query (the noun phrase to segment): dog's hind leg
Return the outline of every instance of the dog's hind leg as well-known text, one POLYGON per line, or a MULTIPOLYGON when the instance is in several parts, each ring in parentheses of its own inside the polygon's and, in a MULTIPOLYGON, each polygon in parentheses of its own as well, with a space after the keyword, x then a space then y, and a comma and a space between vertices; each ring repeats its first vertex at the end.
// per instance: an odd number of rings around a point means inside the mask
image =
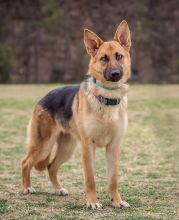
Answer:
POLYGON ((36 169, 40 171, 44 169, 48 166, 50 155, 52 148, 53 144, 56 140, 57 132, 55 121, 53 119, 44 109, 39 106, 37 106, 34 112, 31 120, 29 124, 28 128, 27 153, 25 157, 22 161, 21 167, 22 175, 22 180, 23 190, 25 194, 33 193, 35 192, 34 188, 31 187, 30 174, 32 168, 34 165, 36 169))
POLYGON ((30 173, 33 165, 33 161, 30 157, 30 154, 28 154, 22 161, 22 177, 23 191, 26 195, 27 194, 35 193, 35 190, 32 186, 31 188, 30 173))
POLYGON ((23 192, 26 194, 30 194, 35 193, 35 190, 32 186, 31 188, 30 174, 32 167, 34 167, 39 171, 41 171, 47 168, 49 162, 51 150, 53 144, 51 139, 48 139, 50 140, 43 142, 42 140, 42 143, 38 145, 35 145, 38 147, 33 146, 29 146, 29 150, 26 156, 22 161, 22 169, 21 167, 22 174, 22 178, 23 192))
POLYGON ((56 154, 53 160, 49 165, 48 167, 49 177, 55 190, 55 194, 60 195, 68 195, 68 191, 64 188, 62 186, 59 182, 57 176, 58 169, 60 165, 61 165, 71 157, 74 151, 76 145, 76 141, 75 140, 71 135, 67 134, 60 134, 57 140, 57 149, 56 154))

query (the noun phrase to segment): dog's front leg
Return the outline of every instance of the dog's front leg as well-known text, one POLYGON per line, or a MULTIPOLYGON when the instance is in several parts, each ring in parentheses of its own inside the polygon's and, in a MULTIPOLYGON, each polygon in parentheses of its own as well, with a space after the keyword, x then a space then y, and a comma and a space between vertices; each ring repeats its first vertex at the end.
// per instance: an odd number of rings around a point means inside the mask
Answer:
POLYGON ((106 149, 107 170, 108 179, 109 183, 109 195, 111 199, 112 203, 113 206, 117 208, 129 208, 130 206, 127 202, 123 201, 122 200, 120 195, 118 191, 118 171, 119 153, 119 147, 111 146, 107 146, 106 149))
POLYGON ((84 140, 83 142, 82 140, 82 155, 84 171, 85 183, 86 199, 87 203, 87 207, 90 208, 94 209, 98 209, 102 208, 102 206, 98 201, 96 193, 96 188, 95 184, 93 168, 94 152, 94 144, 89 142, 88 140, 84 140))

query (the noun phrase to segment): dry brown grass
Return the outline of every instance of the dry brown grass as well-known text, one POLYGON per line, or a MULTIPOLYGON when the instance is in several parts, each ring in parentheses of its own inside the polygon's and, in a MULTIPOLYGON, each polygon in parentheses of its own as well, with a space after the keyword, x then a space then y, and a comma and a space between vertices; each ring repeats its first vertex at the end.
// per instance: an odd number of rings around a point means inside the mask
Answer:
POLYGON ((59 172, 61 176, 63 184, 70 192, 70 196, 66 197, 51 196, 52 188, 46 172, 39 173, 33 169, 32 176, 33 186, 38 190, 35 195, 26 196, 21 193, 20 160, 25 154, 24 141, 25 143, 26 126, 35 103, 41 97, 48 91, 57 86, 53 85, 7 85, 5 86, 0 86, 0 193, 0 219, 124 219, 128 220, 171 219, 179 219, 179 181, 178 177, 179 157, 179 150, 178 146, 179 140, 179 86, 175 85, 171 86, 165 86, 145 85, 147 86, 135 85, 131 86, 129 93, 129 127, 127 135, 121 149, 120 175, 119 188, 123 198, 131 204, 131 209, 126 210, 114 209, 110 206, 110 202, 106 191, 107 187, 107 181, 105 177, 105 165, 103 149, 98 149, 95 162, 97 189, 100 200, 104 206, 103 211, 90 211, 85 208, 85 204, 83 188, 83 177, 82 166, 79 149, 78 148, 72 160, 62 166, 59 172))

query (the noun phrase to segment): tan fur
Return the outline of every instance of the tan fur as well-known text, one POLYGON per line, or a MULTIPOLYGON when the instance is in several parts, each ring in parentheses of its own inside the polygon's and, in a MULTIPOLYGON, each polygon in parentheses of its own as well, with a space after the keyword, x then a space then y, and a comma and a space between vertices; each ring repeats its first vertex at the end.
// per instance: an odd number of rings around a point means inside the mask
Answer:
POLYGON ((129 28, 127 22, 123 21, 119 26, 115 34, 113 41, 108 42, 104 42, 95 34, 91 31, 85 29, 84 36, 84 40, 87 50, 91 57, 89 66, 88 75, 94 76, 99 81, 108 86, 116 86, 121 87, 117 90, 106 90, 89 81, 81 84, 80 89, 74 100, 72 108, 73 116, 69 123, 68 127, 64 128, 57 119, 53 119, 42 107, 38 106, 35 109, 30 122, 28 130, 28 138, 27 145, 28 151, 26 156, 22 162, 22 180, 25 193, 31 187, 30 180, 30 169, 34 166, 39 170, 43 170, 48 166, 49 177, 55 189, 58 190, 64 189, 57 179, 57 173, 59 166, 70 158, 78 141, 81 143, 82 158, 84 169, 85 186, 87 206, 94 208, 101 208, 101 205, 98 201, 96 193, 96 187, 94 178, 93 163, 95 151, 96 147, 104 147, 106 150, 107 172, 109 184, 109 194, 112 201, 112 205, 116 207, 130 207, 127 203, 123 202, 118 191, 118 171, 119 151, 122 138, 127 128, 128 119, 127 118, 127 96, 128 86, 123 84, 130 77, 131 71, 131 64, 129 50, 131 45, 129 28), (122 79, 118 82, 107 82, 102 74, 107 64, 115 68, 122 67, 124 72, 122 79), (111 106, 106 106, 100 103, 94 96, 94 94, 103 96, 109 98, 121 97, 121 101, 119 105, 111 106), (49 163, 50 154, 55 140, 57 143, 57 149, 55 157, 49 163), (110 58, 110 63, 106 64, 99 59, 105 52, 110 58), (119 61, 114 60, 114 54, 117 52, 123 54, 123 59, 119 61))

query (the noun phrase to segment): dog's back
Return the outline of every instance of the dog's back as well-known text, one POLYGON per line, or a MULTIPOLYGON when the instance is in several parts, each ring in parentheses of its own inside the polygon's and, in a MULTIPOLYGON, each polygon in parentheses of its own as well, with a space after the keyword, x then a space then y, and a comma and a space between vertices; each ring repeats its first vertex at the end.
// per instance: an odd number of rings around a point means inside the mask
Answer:
POLYGON ((39 105, 48 112, 50 113, 53 118, 55 118, 55 117, 60 120, 62 125, 65 127, 66 127, 68 123, 72 116, 72 107, 75 95, 78 93, 80 87, 78 86, 66 86, 68 87, 59 88, 55 89, 50 92, 44 97, 39 101, 38 105, 39 105))

